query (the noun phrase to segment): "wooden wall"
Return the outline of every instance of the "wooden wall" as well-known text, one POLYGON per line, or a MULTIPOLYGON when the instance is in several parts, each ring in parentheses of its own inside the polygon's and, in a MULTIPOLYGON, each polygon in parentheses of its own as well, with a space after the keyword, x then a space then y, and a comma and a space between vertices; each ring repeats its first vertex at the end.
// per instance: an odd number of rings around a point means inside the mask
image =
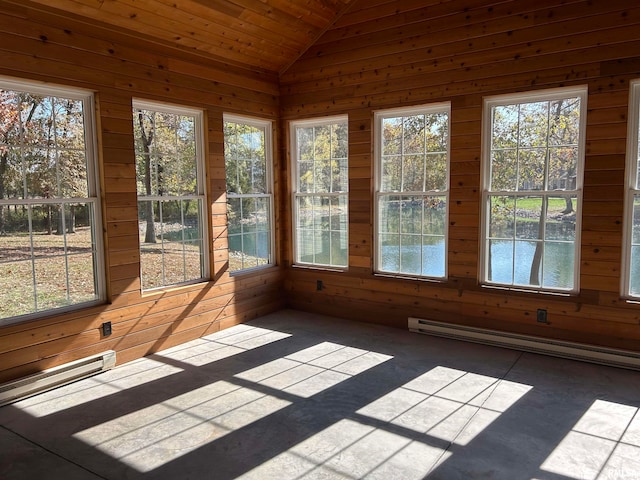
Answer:
POLYGON ((51 82, 90 89, 96 92, 105 238, 105 258, 108 289, 108 304, 0 328, 0 382, 109 349, 116 349, 119 363, 137 358, 154 351, 187 341, 280 308, 283 273, 277 266, 255 274, 230 277, 227 272, 226 210, 222 123, 223 112, 240 113, 275 120, 278 114, 278 77, 268 72, 220 63, 116 31, 95 26, 69 15, 58 16, 44 7, 31 8, 21 1, 3 2, 0 17, 0 75, 51 82), (133 98, 161 101, 204 109, 206 122, 208 195, 210 201, 212 281, 190 286, 168 289, 140 296, 139 252, 131 103, 133 98), (100 324, 111 321, 114 333, 106 338, 101 335, 100 324))
POLYGON ((620 299, 620 271, 623 224, 624 175, 629 79, 640 78, 640 4, 634 0, 587 1, 535 0, 494 1, 476 0, 424 1, 358 0, 280 79, 283 128, 288 120, 340 113, 349 114, 350 186, 349 271, 341 273, 288 267, 286 285, 289 304, 294 308, 405 327, 409 315, 445 321, 640 350, 640 306, 620 299), (483 96, 565 86, 586 84, 589 88, 579 295, 569 296, 514 292, 478 286, 481 130, 483 96), (377 109, 451 101, 451 169, 449 235, 449 280, 443 283, 390 278, 372 274, 373 236, 373 185, 372 144, 373 112, 377 109), (547 308, 550 325, 536 323, 536 308, 547 308), (323 280, 324 289, 316 292, 316 280, 323 280))

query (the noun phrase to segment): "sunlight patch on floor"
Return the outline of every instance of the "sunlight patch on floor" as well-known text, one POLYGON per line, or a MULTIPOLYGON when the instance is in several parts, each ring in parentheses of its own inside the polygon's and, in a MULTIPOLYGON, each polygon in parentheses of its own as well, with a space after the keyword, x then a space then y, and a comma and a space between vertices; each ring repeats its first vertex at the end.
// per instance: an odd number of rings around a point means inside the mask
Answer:
POLYGON ((57 388, 17 402, 15 407, 35 417, 42 417, 60 412, 90 402, 113 395, 130 388, 152 382, 182 372, 181 368, 173 366, 148 358, 142 358, 89 378, 57 388))
MULTIPOLYGON (((447 448, 452 444, 465 446, 527 393, 531 386, 445 367, 438 366, 356 411, 352 418, 343 419, 248 472, 240 478, 251 479, 273 478, 273 474, 285 472, 284 480, 324 478, 341 479, 368 478, 385 480, 391 478, 399 471, 403 471, 403 479, 422 479, 454 453, 447 448)), ((331 356, 341 355, 344 361, 352 351, 343 352, 334 344, 324 343, 288 357, 288 362, 279 361, 280 367, 301 368, 290 363, 291 359, 301 359, 311 365, 318 364, 332 365, 331 356)))
POLYGON ((603 400, 596 400, 542 464, 541 470, 564 476, 568 479, 583 480, 604 480, 637 479, 640 471, 640 416, 639 409, 635 407, 603 400))
MULTIPOLYGON (((74 437, 141 472, 149 472, 234 431, 247 426, 292 404, 291 396, 304 400, 391 359, 391 356, 327 342, 316 345, 236 374, 228 381, 217 381, 76 433, 74 437)), ((180 346, 153 355, 158 359, 172 360, 196 366, 217 361, 232 355, 288 337, 285 333, 241 325, 193 342, 190 349, 180 346)), ((406 441, 400 447, 404 448, 410 442, 406 441)))

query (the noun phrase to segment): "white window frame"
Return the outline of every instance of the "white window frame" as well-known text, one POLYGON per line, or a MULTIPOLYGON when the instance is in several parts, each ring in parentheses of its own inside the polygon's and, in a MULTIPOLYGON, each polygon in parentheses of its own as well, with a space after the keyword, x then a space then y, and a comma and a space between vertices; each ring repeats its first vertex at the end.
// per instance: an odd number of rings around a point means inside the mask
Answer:
POLYGON ((631 255, 633 243, 633 211, 634 197, 640 196, 640 185, 637 178, 639 168, 640 142, 639 134, 640 122, 640 78, 630 81, 630 89, 628 111, 628 124, 626 158, 626 185, 624 209, 623 248, 621 271, 621 287, 622 297, 628 299, 636 301, 640 300, 640 294, 631 294, 631 255))
MULTIPOLYGON (((572 294, 579 292, 582 214, 583 200, 583 189, 585 154, 588 87, 584 85, 573 87, 565 87, 535 91, 484 97, 483 105, 481 185, 482 183, 481 214, 481 226, 479 252, 480 254, 479 283, 485 286, 541 293, 572 294), (489 220, 488 209, 491 195, 496 195, 499 191, 489 192, 491 176, 492 114, 492 108, 496 106, 558 100, 573 97, 580 97, 580 118, 578 152, 576 167, 576 189, 562 191, 576 195, 577 209, 574 245, 574 254, 573 289, 558 289, 540 286, 501 283, 488 281, 489 262, 488 247, 489 220)), ((534 190, 535 195, 546 197, 554 196, 554 190, 534 190)), ((520 192, 516 191, 505 191, 505 195, 518 196, 520 192)))
MULTIPOLYGON (((166 195, 141 195, 137 192, 137 203, 142 199, 146 201, 189 200, 198 200, 202 202, 200 225, 202 233, 202 276, 199 278, 146 289, 142 288, 142 258, 140 271, 141 281, 141 289, 143 293, 159 291, 158 290, 199 283, 206 281, 210 278, 209 245, 209 229, 207 196, 204 145, 204 129, 203 124, 204 112, 200 109, 178 105, 134 98, 132 102, 132 113, 137 109, 147 110, 178 115, 184 115, 193 116, 195 120, 195 133, 197 189, 197 195, 170 196, 166 195)), ((137 121, 134 116, 133 122, 137 121)))
POLYGON ((374 218, 374 271, 379 274, 387 276, 428 279, 442 281, 448 279, 448 239, 449 231, 448 227, 450 202, 450 162, 451 114, 451 102, 446 102, 416 106, 381 110, 374 113, 375 122, 374 127, 374 139, 375 145, 374 149, 375 167, 374 173, 375 191, 374 218), (399 273, 382 270, 382 254, 379 227, 380 214, 379 201, 381 197, 390 195, 405 196, 420 196, 424 197, 435 196, 444 196, 446 204, 445 211, 444 242, 445 246, 444 257, 444 275, 437 276, 399 273), (418 192, 399 191, 395 192, 382 192, 382 152, 383 148, 382 121, 386 118, 401 116, 408 117, 422 114, 427 115, 436 113, 446 113, 448 117, 448 130, 446 155, 447 159, 446 166, 446 190, 430 190, 418 192))
MULTIPOLYGON (((298 164, 298 146, 296 129, 299 127, 312 127, 343 123, 348 123, 348 115, 338 115, 334 116, 314 118, 292 121, 289 126, 290 128, 291 184, 292 195, 291 199, 292 211, 292 243, 293 265, 338 271, 347 271, 349 266, 349 228, 348 215, 349 193, 347 183, 347 191, 342 193, 333 193, 329 192, 308 194, 299 192, 299 174, 297 166, 298 164), (307 196, 316 196, 318 195, 338 198, 343 195, 346 198, 347 210, 346 236, 347 252, 347 264, 343 266, 328 264, 310 263, 297 261, 298 255, 298 240, 297 229, 299 218, 297 204, 297 198, 307 196)), ((349 154, 347 150, 347 165, 349 154)))
POLYGON ((237 270, 230 272, 230 276, 247 273, 257 270, 272 267, 276 264, 275 251, 275 235, 274 188, 273 165, 273 133, 272 121, 268 120, 245 116, 224 113, 223 116, 223 123, 229 122, 248 125, 264 131, 264 144, 266 168, 265 174, 266 192, 261 194, 236 194, 227 192, 227 198, 267 198, 269 202, 270 214, 268 221, 270 233, 269 238, 269 262, 266 264, 237 270))
MULTIPOLYGON (((0 318, 0 326, 8 325, 42 317, 48 315, 69 312, 96 305, 103 304, 106 300, 106 290, 102 214, 96 128, 96 113, 94 92, 86 89, 68 87, 42 82, 24 80, 11 77, 0 76, 0 88, 11 90, 52 97, 62 97, 82 101, 83 105, 83 116, 87 177, 87 198, 69 198, 47 199, 42 198, 0 199, 0 204, 7 205, 22 205, 26 206, 35 205, 69 203, 83 203, 92 204, 92 234, 95 252, 94 257, 94 283, 96 291, 96 299, 66 306, 46 309, 23 315, 0 318)), ((66 275, 67 285, 70 280, 66 275)))

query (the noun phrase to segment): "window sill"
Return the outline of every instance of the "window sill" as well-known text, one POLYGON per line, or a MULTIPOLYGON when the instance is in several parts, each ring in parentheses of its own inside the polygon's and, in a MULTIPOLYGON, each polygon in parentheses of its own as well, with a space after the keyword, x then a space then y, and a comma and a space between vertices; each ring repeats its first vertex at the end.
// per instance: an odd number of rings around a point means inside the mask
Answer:
POLYGON ((392 279, 407 280, 438 284, 443 284, 448 282, 450 280, 446 277, 429 277, 423 276, 407 275, 397 274, 386 272, 380 272, 374 271, 373 273, 374 277, 392 279))
POLYGON ((263 265, 235 271, 229 272, 229 276, 233 278, 236 277, 248 276, 252 274, 261 273, 274 269, 278 268, 278 264, 266 264, 268 265, 263 265))
POLYGON ((345 273, 348 271, 348 267, 335 267, 320 265, 295 263, 291 265, 292 268, 299 269, 330 272, 341 273, 345 273))
POLYGON ((504 285, 480 283, 480 287, 483 289, 529 294, 544 295, 562 297, 575 297, 579 295, 579 291, 559 291, 535 289, 518 286, 508 286, 504 285))

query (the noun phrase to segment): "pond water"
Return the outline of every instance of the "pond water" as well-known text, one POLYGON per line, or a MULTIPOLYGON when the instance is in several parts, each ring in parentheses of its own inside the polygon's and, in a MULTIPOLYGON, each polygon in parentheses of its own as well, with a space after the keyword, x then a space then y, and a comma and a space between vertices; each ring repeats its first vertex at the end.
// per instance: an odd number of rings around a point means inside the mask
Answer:
POLYGON ((246 229, 244 234, 231 234, 228 236, 229 250, 240 252, 244 251, 245 255, 254 256, 260 258, 264 258, 268 259, 270 255, 270 236, 269 232, 263 231, 256 232, 255 230, 247 232, 250 229, 246 229))
MULTIPOLYGON (((444 239, 432 245, 388 246, 383 246, 380 270, 385 272, 436 277, 444 277, 445 250, 444 239)), ((492 240, 491 245, 491 260, 489 282, 511 285, 529 285, 531 267, 536 245, 535 241, 528 241, 492 240)), ((571 289, 573 285, 574 259, 574 245, 570 242, 546 242, 540 277, 543 287, 559 289, 571 289)))

